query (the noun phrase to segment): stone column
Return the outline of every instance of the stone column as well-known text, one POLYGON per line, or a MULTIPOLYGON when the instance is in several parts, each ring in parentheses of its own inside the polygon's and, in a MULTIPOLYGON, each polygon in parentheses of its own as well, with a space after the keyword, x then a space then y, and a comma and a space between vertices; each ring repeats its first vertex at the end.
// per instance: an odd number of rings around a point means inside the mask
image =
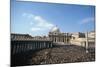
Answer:
POLYGON ((62 42, 62 35, 60 39, 61 41, 59 42, 62 42))
POLYGON ((54 37, 55 41, 56 43, 56 37, 54 37))
POLYGON ((52 43, 50 43, 50 44, 52 48, 52 43))
POLYGON ((55 41, 57 42, 57 37, 55 37, 55 41))
POLYGON ((36 49, 36 43, 34 41, 34 49, 36 49))
POLYGON ((37 49, 37 42, 35 42, 35 49, 37 49))
POLYGON ((49 48, 49 43, 45 44, 47 45, 47 48, 49 48))
POLYGON ((32 48, 34 51, 34 43, 32 41, 32 48))
POLYGON ((43 48, 47 47, 46 46, 45 40, 44 42, 43 46, 44 44, 43 48))
POLYGON ((37 44, 37 48, 38 50, 39 43, 38 41, 37 44))
POLYGON ((15 44, 12 48, 12 53, 15 54, 16 52, 15 53, 16 49, 16 45, 15 44))
POLYGON ((27 44, 25 43, 24 51, 27 51, 27 44))
POLYGON ((21 53, 22 51, 22 44, 20 44, 20 49, 19 47, 21 53))
POLYGON ((28 44, 28 48, 30 51, 30 44, 28 44))
POLYGON ((42 44, 43 45, 41 41, 41 45, 40 48, 42 48, 42 44))
POLYGON ((40 44, 39 48, 41 49, 41 41, 40 44))
POLYGON ((16 51, 17 54, 19 49, 19 44, 15 45, 17 46, 16 51))
POLYGON ((66 42, 66 35, 65 37, 65 44, 66 42))
POLYGON ((25 52, 26 47, 24 42, 23 52, 24 50, 25 52))
POLYGON ((37 42, 37 50, 38 48, 39 42, 37 42))
POLYGON ((24 46, 23 51, 26 51, 26 46, 24 42, 24 46))

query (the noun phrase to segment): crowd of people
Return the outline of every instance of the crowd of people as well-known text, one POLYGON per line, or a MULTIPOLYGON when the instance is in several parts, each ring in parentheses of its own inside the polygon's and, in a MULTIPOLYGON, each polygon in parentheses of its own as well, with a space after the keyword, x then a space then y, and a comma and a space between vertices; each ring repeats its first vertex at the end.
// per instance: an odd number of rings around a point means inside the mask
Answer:
POLYGON ((87 53, 86 54, 86 49, 85 48, 73 45, 69 45, 65 46, 61 46, 57 47, 57 46, 52 48, 48 48, 35 51, 31 51, 23 53, 17 54, 13 56, 12 57, 11 62, 12 66, 18 66, 33 65, 39 65, 50 64, 54 64, 67 63, 82 62, 86 62, 95 61, 95 53, 94 52, 90 53, 91 52, 87 53))
POLYGON ((33 56, 31 60, 31 64, 51 64, 66 63, 81 62, 84 62, 95 61, 95 54, 93 53, 86 53, 86 52, 85 48, 77 46, 65 46, 63 47, 57 47, 46 49, 44 49, 35 53, 34 55, 33 53, 33 56))

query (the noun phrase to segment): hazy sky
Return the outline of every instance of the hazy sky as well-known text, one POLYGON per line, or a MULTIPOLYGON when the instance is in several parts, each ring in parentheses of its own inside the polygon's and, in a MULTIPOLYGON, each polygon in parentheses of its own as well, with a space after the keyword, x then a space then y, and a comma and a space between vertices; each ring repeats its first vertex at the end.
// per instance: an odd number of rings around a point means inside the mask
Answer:
POLYGON ((93 6, 79 5, 63 4, 46 3, 34 2, 23 2, 11 0, 11 32, 16 33, 27 33, 33 35, 44 35, 48 34, 48 33, 51 29, 52 28, 57 25, 59 28, 61 32, 84 32, 88 30, 89 31, 94 30, 94 26, 95 22, 94 23, 95 13, 95 7, 93 6))

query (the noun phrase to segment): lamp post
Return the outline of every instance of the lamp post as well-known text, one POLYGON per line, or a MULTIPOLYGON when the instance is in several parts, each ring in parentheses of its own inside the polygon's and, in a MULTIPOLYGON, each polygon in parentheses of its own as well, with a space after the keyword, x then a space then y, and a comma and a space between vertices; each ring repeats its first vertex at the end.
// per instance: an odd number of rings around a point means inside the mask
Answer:
POLYGON ((86 49, 86 53, 88 53, 88 30, 86 33, 86 47, 85 45, 86 49))

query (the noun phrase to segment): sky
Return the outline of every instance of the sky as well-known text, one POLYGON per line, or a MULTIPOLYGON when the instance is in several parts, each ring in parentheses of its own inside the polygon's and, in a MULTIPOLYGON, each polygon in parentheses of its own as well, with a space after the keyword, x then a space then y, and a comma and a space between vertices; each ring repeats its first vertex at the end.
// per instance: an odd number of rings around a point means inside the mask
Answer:
POLYGON ((54 27, 57 26, 60 30, 62 32, 80 32, 93 31, 95 26, 95 6, 86 5, 82 5, 66 4, 51 3, 35 2, 27 2, 21 1, 11 0, 11 33, 17 33, 26 34, 30 34, 34 36, 43 35, 47 35, 50 30, 54 27))

